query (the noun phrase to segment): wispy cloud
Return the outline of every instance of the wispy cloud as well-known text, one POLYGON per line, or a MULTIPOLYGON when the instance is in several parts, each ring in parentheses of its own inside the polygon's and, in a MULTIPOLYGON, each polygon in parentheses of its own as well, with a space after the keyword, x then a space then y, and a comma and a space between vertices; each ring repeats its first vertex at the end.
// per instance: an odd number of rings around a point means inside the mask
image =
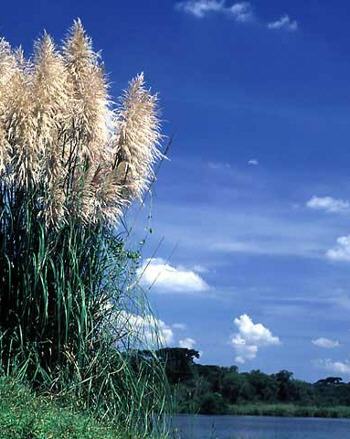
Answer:
POLYGON ((327 301, 338 308, 340 308, 344 310, 350 310, 350 296, 346 294, 343 293, 339 294, 333 295, 328 298, 327 301))
MULTIPOLYGON (((231 204, 210 206, 195 204, 183 206, 164 203, 158 210, 160 221, 157 225, 173 246, 177 243, 184 249, 200 257, 200 255, 217 253, 228 254, 240 253, 257 255, 292 256, 323 259, 326 251, 329 247, 329 237, 340 232, 337 224, 321 221, 316 222, 311 218, 302 216, 296 211, 285 210, 277 206, 263 205, 258 209, 248 209, 245 200, 239 205, 239 209, 233 209, 231 204), (220 227, 213 228, 212 224, 217 224, 217 218, 220 218, 220 227), (206 221, 199 221, 205 216, 206 221)), ((236 202, 236 198, 232 197, 232 203, 236 202)), ((191 270, 195 271, 192 264, 191 270)))
POLYGON ((292 20, 288 15, 283 15, 278 19, 267 24, 268 29, 275 30, 284 30, 292 32, 297 31, 299 26, 298 27, 298 23, 296 20, 292 20))
POLYGON ((234 4, 230 7, 226 8, 226 12, 232 16, 236 21, 243 22, 247 22, 251 21, 254 17, 253 9, 251 4, 248 2, 242 2, 240 3, 236 3, 234 4))
POLYGON ((248 165, 255 166, 259 165, 259 161, 256 159, 251 159, 249 160, 248 161, 248 165))
POLYGON ((328 371, 333 373, 350 375, 350 361, 334 361, 330 359, 322 359, 315 362, 317 366, 322 368, 328 371))
POLYGON ((238 330, 238 332, 233 335, 231 342, 236 354, 235 361, 242 364, 249 360, 253 360, 257 355, 259 348, 266 346, 277 345, 281 343, 277 336, 273 336, 270 330, 260 323, 255 324, 247 314, 243 314, 239 318, 235 318, 234 323, 238 330))
POLYGON ((350 205, 349 201, 338 199, 328 196, 323 197, 313 196, 306 204, 307 207, 315 210, 319 210, 327 212, 334 213, 350 212, 350 205))
POLYGON ((144 285, 163 293, 199 293, 209 290, 209 286, 200 275, 193 270, 180 266, 175 266, 171 265, 161 258, 155 258, 153 259, 147 259, 138 271, 139 276, 141 276, 140 282, 144 285))
MULTIPOLYGON (((263 225, 259 225, 255 237, 253 233, 250 239, 243 237, 236 240, 229 236, 225 238, 221 238, 216 241, 209 244, 208 249, 215 252, 219 252, 229 254, 233 254, 238 253, 256 255, 283 256, 292 256, 312 258, 323 258, 322 251, 325 252, 321 247, 319 242, 313 240, 313 235, 306 236, 304 240, 295 240, 295 233, 290 235, 286 227, 284 235, 277 227, 280 227, 276 219, 276 231, 269 231, 261 230, 263 225)), ((308 228, 305 224, 305 231, 298 227, 302 235, 306 234, 308 228)), ((247 217, 247 224, 252 222, 247 217)), ((286 226, 288 226, 287 221, 286 226)))
POLYGON ((337 241, 337 245, 333 248, 329 249, 326 253, 326 257, 332 260, 337 261, 350 261, 350 235, 346 235, 348 236, 343 236, 338 238, 337 241))
POLYGON ((316 345, 315 346, 327 349, 330 349, 335 348, 340 346, 340 344, 338 340, 334 340, 323 337, 322 337, 312 340, 312 344, 316 345))
POLYGON ((182 331, 187 329, 187 325, 183 323, 175 323, 170 326, 176 330, 180 330, 182 331))
POLYGON ((209 13, 214 12, 220 12, 225 8, 224 1, 214 0, 195 0, 191 1, 186 1, 180 2, 176 4, 176 8, 192 15, 198 18, 202 18, 209 13))
POLYGON ((198 264, 193 266, 193 271, 194 271, 198 273, 203 274, 208 273, 209 270, 205 267, 201 265, 198 264))
MULTIPOLYGON (((235 20, 237 22, 246 23, 254 21, 259 21, 255 14, 252 3, 246 1, 233 3, 230 6, 226 0, 187 0, 176 3, 176 9, 182 11, 199 19, 203 18, 210 14, 220 14, 235 20)), ((267 28, 273 30, 297 31, 299 26, 297 21, 291 19, 286 13, 278 19, 265 24, 267 28)))
POLYGON ((183 1, 176 4, 177 9, 192 15, 197 18, 202 18, 211 13, 217 13, 226 15, 234 19, 239 22, 245 22, 250 21, 253 17, 253 12, 251 4, 248 2, 241 2, 235 3, 231 6, 227 6, 226 1, 224 0, 190 0, 186 1, 183 1))
POLYGON ((232 167, 230 163, 224 162, 214 162, 210 161, 209 163, 208 161, 208 168, 214 170, 230 170, 232 167))

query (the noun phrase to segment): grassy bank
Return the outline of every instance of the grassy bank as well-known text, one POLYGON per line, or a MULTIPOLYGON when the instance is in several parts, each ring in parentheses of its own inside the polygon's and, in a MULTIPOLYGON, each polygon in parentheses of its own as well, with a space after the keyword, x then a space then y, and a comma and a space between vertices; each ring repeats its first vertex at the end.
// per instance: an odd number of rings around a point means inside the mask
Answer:
POLYGON ((334 418, 350 418, 350 406, 344 406, 321 407, 313 406, 300 406, 292 404, 244 404, 240 405, 230 405, 227 414, 234 415, 261 416, 299 417, 311 417, 334 418))
POLYGON ((26 387, 16 383, 8 379, 0 378, 0 439, 19 439, 28 438, 37 439, 42 438, 63 439, 68 438, 83 439, 121 439, 127 437, 122 432, 118 432, 99 423, 91 416, 87 413, 75 411, 72 407, 64 406, 48 398, 37 396, 26 387))
POLYGON ((68 403, 63 404, 48 397, 40 396, 36 395, 24 385, 18 384, 7 378, 0 378, 0 439, 97 439, 137 439, 134 435, 130 436, 126 431, 123 431, 123 426, 107 426, 105 422, 98 422, 90 413, 77 410, 73 406, 68 403))

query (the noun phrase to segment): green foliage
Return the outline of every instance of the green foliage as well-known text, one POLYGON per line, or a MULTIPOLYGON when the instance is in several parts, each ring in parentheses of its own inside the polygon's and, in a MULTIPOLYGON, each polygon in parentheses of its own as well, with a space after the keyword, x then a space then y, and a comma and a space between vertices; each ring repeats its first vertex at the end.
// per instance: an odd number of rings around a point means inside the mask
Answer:
POLYGON ((226 412, 228 414, 240 416, 244 415, 251 416, 269 416, 292 417, 315 417, 338 418, 350 418, 350 407, 341 405, 330 407, 321 407, 314 405, 307 406, 285 403, 270 404, 260 403, 251 404, 247 402, 246 404, 234 405, 229 406, 226 412))
POLYGON ((37 397, 27 388, 8 379, 0 378, 0 439, 7 439, 103 439, 122 439, 127 438, 115 428, 108 428, 98 422, 86 413, 80 413, 68 407, 63 407, 46 397, 37 397))
POLYGON ((216 391, 212 393, 207 393, 203 395, 200 402, 199 411, 200 414, 205 414, 209 415, 214 414, 225 414, 227 411, 226 403, 222 395, 216 391))
POLYGON ((179 348, 168 348, 164 356, 164 350, 159 351, 159 355, 166 360, 166 371, 169 377, 175 396, 177 411, 181 413, 256 415, 295 416, 350 417, 350 384, 343 383, 340 377, 329 377, 314 384, 294 379, 291 371, 283 370, 275 374, 269 375, 257 370, 241 373, 236 366, 224 367, 204 365, 195 363, 193 359, 198 358, 198 351, 179 348))
POLYGON ((152 439, 160 439, 168 437, 166 433, 158 430, 155 425, 154 431, 146 435, 125 428, 125 425, 116 420, 107 423, 103 420, 97 420, 94 412, 80 408, 75 400, 55 397, 51 394, 41 395, 36 394, 30 388, 11 378, 5 377, 0 377, 0 439, 139 439, 143 438, 152 439))
POLYGON ((175 348, 165 348, 158 350, 157 355, 165 364, 166 370, 166 374, 168 378, 170 383, 176 383, 180 381, 191 379, 193 375, 194 358, 199 358, 199 353, 196 351, 191 349, 175 348))
POLYGON ((46 227, 30 201, 36 196, 28 190, 11 206, 6 201, 10 195, 0 191, 0 199, 3 203, 0 220, 0 372, 26 382, 39 392, 47 392, 68 400, 73 399, 79 408, 93 411, 96 417, 112 419, 122 424, 126 431, 146 435, 157 425, 162 426, 162 418, 167 406, 167 388, 162 364, 154 358, 136 368, 134 362, 134 352, 135 336, 120 315, 148 313, 147 302, 136 287, 129 288, 135 277, 139 254, 125 249, 122 239, 105 227, 84 225, 72 220, 58 229, 46 227))

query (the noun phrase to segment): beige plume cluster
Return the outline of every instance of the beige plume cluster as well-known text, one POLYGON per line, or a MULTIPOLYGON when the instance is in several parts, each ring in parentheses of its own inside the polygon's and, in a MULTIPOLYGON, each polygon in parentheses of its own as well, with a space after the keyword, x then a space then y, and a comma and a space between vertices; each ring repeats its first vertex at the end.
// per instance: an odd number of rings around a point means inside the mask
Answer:
POLYGON ((157 108, 157 98, 146 89, 142 73, 132 80, 116 106, 110 100, 106 76, 98 55, 93 50, 91 41, 79 20, 74 24, 62 48, 58 51, 49 35, 45 34, 35 45, 33 58, 26 60, 20 50, 14 51, 6 41, 0 39, 0 180, 2 185, 8 187, 10 195, 30 192, 35 201, 37 210, 47 225, 59 226, 72 216, 87 224, 97 224, 102 221, 109 225, 117 222, 124 207, 134 199, 140 198, 154 177, 153 168, 155 161, 161 157, 158 147, 161 136, 157 108))

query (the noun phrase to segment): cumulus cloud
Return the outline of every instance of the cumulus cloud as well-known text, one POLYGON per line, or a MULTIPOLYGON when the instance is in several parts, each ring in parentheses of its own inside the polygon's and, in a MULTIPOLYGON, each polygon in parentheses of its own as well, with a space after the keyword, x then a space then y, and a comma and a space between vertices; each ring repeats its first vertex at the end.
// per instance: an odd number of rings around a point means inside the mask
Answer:
POLYGON ((141 277, 140 282, 144 285, 151 287, 160 292, 185 293, 198 293, 206 291, 210 288, 208 285, 199 274, 193 270, 187 269, 181 266, 175 266, 171 265, 161 258, 155 258, 153 259, 147 259, 138 271, 139 276, 141 277))
POLYGON ((312 344, 313 344, 318 347, 329 349, 335 348, 339 346, 341 346, 340 345, 339 341, 335 340, 333 340, 323 337, 322 337, 312 340, 312 344))
POLYGON ((326 257, 332 260, 337 261, 350 261, 350 235, 346 236, 338 237, 337 241, 337 245, 333 248, 329 249, 326 253, 326 257))
POLYGON ((340 374, 345 374, 350 375, 350 361, 334 361, 330 359, 321 359, 323 360, 318 360, 316 361, 316 365, 330 372, 340 374))
POLYGON ((298 23, 296 20, 292 20, 288 15, 282 15, 278 20, 271 22, 267 24, 267 27, 272 30, 286 30, 291 32, 299 30, 298 29, 298 23))
POLYGON ((225 0, 189 0, 187 1, 183 1, 176 4, 177 9, 192 15, 197 18, 201 18, 205 17, 208 13, 219 13, 224 14, 231 17, 237 21, 242 22, 247 22, 253 18, 253 12, 251 4, 248 2, 237 2, 230 6, 227 5, 225 0))
POLYGON ((321 197, 314 196, 306 203, 306 207, 317 210, 321 210, 332 213, 338 213, 345 212, 350 210, 350 202, 343 200, 334 198, 329 196, 321 197))
POLYGON ((243 365, 247 361, 255 358, 258 352, 259 348, 274 345, 279 345, 280 341, 277 336, 273 336, 270 330, 260 323, 255 324, 247 314, 243 314, 238 318, 234 318, 234 325, 238 328, 238 332, 233 335, 231 342, 236 354, 235 361, 243 365))
POLYGON ((179 347, 189 349, 193 349, 196 344, 196 341, 193 339, 189 337, 186 338, 179 341, 179 347))
POLYGON ((117 314, 117 326, 131 335, 131 337, 142 344, 150 345, 159 343, 166 346, 170 345, 174 340, 174 334, 172 329, 164 321, 157 319, 151 315, 145 315, 143 316, 123 311, 117 314))

